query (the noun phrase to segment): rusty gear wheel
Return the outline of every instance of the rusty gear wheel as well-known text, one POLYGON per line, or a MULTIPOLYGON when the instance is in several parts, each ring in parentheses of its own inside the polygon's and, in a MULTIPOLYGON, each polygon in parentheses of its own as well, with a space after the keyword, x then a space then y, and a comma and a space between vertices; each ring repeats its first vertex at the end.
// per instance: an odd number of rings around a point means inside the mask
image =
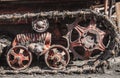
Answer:
MULTIPOLYGON (((72 24, 68 25, 68 32, 66 38, 67 36, 67 40, 69 40, 69 48, 73 54, 74 56, 74 58, 84 59, 88 59, 92 54, 93 53, 97 51, 102 52, 104 52, 106 47, 105 43, 104 45, 104 40, 105 36, 109 36, 107 35, 108 33, 104 30, 102 30, 97 27, 97 23, 96 23, 95 19, 91 18, 89 24, 87 26, 83 26, 79 25, 80 19, 76 19, 72 24), (74 37, 73 34, 74 32, 74 35, 77 35, 77 37, 74 37)), ((106 42, 107 44, 107 41, 106 42)))
POLYGON ((48 67, 52 69, 61 69, 65 68, 68 64, 70 59, 70 56, 68 52, 63 46, 59 45, 53 45, 53 47, 52 45, 46 53, 45 56, 45 61, 48 67))
POLYGON ((10 67, 11 68, 15 70, 21 70, 26 68, 29 67, 32 61, 32 56, 31 52, 28 51, 26 47, 22 46, 16 46, 12 48, 8 51, 7 56, 7 62, 10 67))

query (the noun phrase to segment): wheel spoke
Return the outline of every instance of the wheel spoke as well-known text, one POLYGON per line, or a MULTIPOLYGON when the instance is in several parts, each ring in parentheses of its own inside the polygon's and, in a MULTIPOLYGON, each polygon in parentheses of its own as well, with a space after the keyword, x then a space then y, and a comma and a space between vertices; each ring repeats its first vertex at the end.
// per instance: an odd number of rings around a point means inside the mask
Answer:
POLYGON ((19 53, 22 54, 23 54, 24 50, 22 49, 20 49, 19 53))
POLYGON ((63 57, 65 54, 65 52, 63 51, 60 53, 63 57))
MULTIPOLYGON (((49 48, 51 44, 51 39, 50 41, 51 37, 51 34, 49 33, 47 33, 45 40, 45 49, 48 49, 49 48)), ((44 35, 43 39, 45 37, 45 33, 44 35)))
POLYGON ((18 61, 15 59, 9 62, 12 64, 13 65, 18 61))
POLYGON ((85 33, 83 32, 87 29, 79 25, 75 27, 75 28, 81 36, 83 34, 81 33, 85 33))
POLYGON ((97 30, 101 36, 102 36, 106 34, 106 32, 101 30, 97 28, 97 30))
POLYGON ((61 61, 60 61, 63 66, 67 65, 66 64, 66 61, 62 59, 61 61))
POLYGON ((81 42, 79 37, 78 39, 72 42, 71 43, 72 48, 73 47, 77 46, 81 46, 81 42))
POLYGON ((19 59, 18 63, 20 67, 24 67, 24 66, 21 59, 20 61, 19 59))
POLYGON ((29 60, 29 56, 24 56, 24 59, 22 60, 29 60))
POLYGON ((46 56, 50 56, 51 57, 55 54, 53 50, 50 50, 49 54, 46 56))
POLYGON ((10 53, 11 55, 16 56, 17 55, 13 49, 10 53))
POLYGON ((56 53, 58 52, 57 48, 52 49, 53 52, 56 53))
POLYGON ((98 49, 102 51, 106 50, 105 49, 105 47, 103 43, 101 43, 98 45, 98 49))

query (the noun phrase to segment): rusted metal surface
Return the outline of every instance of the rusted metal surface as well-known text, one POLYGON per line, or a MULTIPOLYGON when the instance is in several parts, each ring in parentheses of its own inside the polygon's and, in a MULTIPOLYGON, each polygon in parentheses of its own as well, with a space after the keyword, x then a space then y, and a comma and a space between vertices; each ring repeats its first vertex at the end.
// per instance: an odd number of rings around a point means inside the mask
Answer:
MULTIPOLYGON (((53 48, 49 48, 54 44, 51 45, 51 35, 50 33, 34 34, 35 33, 31 34, 30 33, 22 34, 18 34, 13 42, 13 46, 20 45, 27 47, 28 45, 28 49, 32 49, 30 51, 38 55, 38 54, 42 55, 43 54, 47 55, 45 56, 46 60, 45 60, 48 66, 49 67, 53 69, 58 69, 65 68, 69 61, 69 56, 68 51, 73 51, 70 53, 73 53, 75 58, 83 59, 83 58, 85 59, 90 57, 93 52, 94 54, 93 50, 98 49, 101 51, 104 51, 101 56, 101 53, 99 58, 97 57, 96 59, 98 60, 94 60, 92 64, 93 64, 93 67, 90 67, 91 63, 90 65, 88 64, 83 65, 83 68, 80 68, 80 71, 83 71, 89 69, 95 69, 95 67, 101 63, 101 58, 104 61, 103 59, 107 59, 112 56, 111 51, 112 50, 106 50, 106 48, 111 49, 113 49, 115 44, 110 43, 113 42, 109 40, 108 40, 108 47, 105 47, 104 43, 103 45, 103 39, 106 34, 111 34, 109 35, 113 38, 115 38, 114 36, 116 28, 113 28, 117 26, 113 26, 109 20, 110 19, 105 19, 105 17, 97 14, 95 14, 90 11, 87 12, 87 11, 80 11, 77 13, 82 12, 80 13, 85 14, 84 18, 86 17, 86 19, 90 18, 89 24, 86 26, 79 25, 79 23, 82 19, 83 21, 83 17, 79 17, 71 24, 66 27, 68 27, 68 31, 66 36, 64 36, 67 40, 68 44, 68 48, 62 48, 62 50, 58 51, 60 50, 58 49, 62 47, 60 46, 54 46, 53 48), (103 24, 106 24, 101 26, 101 27, 106 25, 109 26, 109 27, 106 27, 107 33, 105 30, 103 31, 99 29, 99 25, 95 22, 98 21, 97 22, 102 19, 104 23, 104 21, 107 22, 103 24), (76 53, 79 53, 74 51, 74 47, 77 47, 75 46, 80 46, 84 48, 85 50, 85 52, 82 52, 82 50, 78 50, 80 51, 85 54, 81 55, 76 53), (72 41, 71 38, 75 38, 70 36, 73 34, 71 34, 73 30, 76 30, 78 34, 78 38, 72 41), (38 42, 43 43, 43 45, 39 45, 38 42), (63 59, 63 57, 66 58, 68 59, 63 59), (53 63, 51 63, 51 61, 52 59, 53 63), (110 26, 111 29, 108 29, 110 26), (97 19, 98 17, 100 18, 98 19, 97 19), (53 52, 51 51, 52 49, 53 51, 53 52), (93 18, 94 15, 94 20, 93 18), (38 50, 33 50, 36 49, 38 50), (95 19, 96 16, 96 19, 96 20, 95 19), (45 48, 44 46, 45 44, 45 48), (111 48, 111 44, 112 46, 111 48), (42 48, 43 46, 43 50, 42 48), (62 59, 62 63, 61 61, 62 59), (40 46, 37 46, 38 45, 40 46), (104 56, 106 57, 103 57, 104 56)), ((58 35, 56 36, 60 36, 62 35, 58 35)), ((79 69, 78 67, 77 71, 79 69)), ((54 33, 56 33, 55 31, 54 33)), ((53 34, 53 31, 52 32, 53 34)), ((53 36, 54 38, 54 35, 53 36)))
POLYGON ((35 53, 37 56, 45 54, 47 49, 49 49, 49 48, 51 45, 51 35, 50 33, 38 34, 34 34, 30 33, 32 34, 28 33, 30 34, 18 34, 15 38, 12 44, 13 44, 11 49, 10 50, 7 54, 7 60, 8 64, 11 68, 15 70, 19 70, 24 69, 30 66, 32 60, 32 56, 31 52, 35 53))
POLYGON ((13 47, 18 45, 22 45, 29 48, 30 50, 31 51, 41 55, 44 54, 45 50, 46 50, 50 47, 51 43, 51 34, 50 33, 36 34, 29 33, 27 34, 18 34, 15 38, 12 44, 13 47), (38 49, 41 47, 41 50, 38 49))
POLYGON ((10 67, 15 70, 19 70, 24 69, 30 66, 30 65, 32 61, 32 56, 31 52, 28 51, 27 48, 26 48, 23 46, 16 46, 11 49, 10 50, 7 55, 7 62, 10 67))
POLYGON ((45 55, 45 61, 49 68, 54 69, 62 69, 66 68, 66 67, 68 64, 70 60, 70 56, 69 53, 63 46, 59 45, 54 45, 49 48, 51 49, 48 49, 47 53, 45 55))
MULTIPOLYGON (((60 72, 67 73, 74 72, 81 73, 85 71, 96 71, 100 64, 103 66, 105 62, 115 54, 116 48, 115 46, 118 46, 115 39, 117 34, 117 26, 115 26, 109 18, 92 10, 88 9, 82 10, 77 10, 81 8, 79 8, 80 3, 81 3, 91 4, 89 6, 93 4, 100 4, 98 3, 102 1, 96 0, 65 0, 41 0, 33 1, 32 0, 28 2, 27 0, 23 1, 11 1, 5 2, 2 0, 1 3, 0 8, 4 8, 0 10, 0 21, 6 22, 6 20, 15 23, 19 24, 19 22, 25 20, 28 24, 32 20, 33 22, 30 33, 29 32, 17 33, 13 41, 11 41, 12 43, 11 48, 7 53, 7 60, 8 64, 12 69, 19 70, 29 67, 32 58, 31 54, 33 53, 34 54, 38 57, 36 61, 38 61, 38 58, 43 55, 44 59, 43 63, 46 63, 49 68, 54 69, 52 71, 44 67, 42 70, 41 68, 37 69, 37 71, 33 69, 29 71, 25 71, 26 72, 35 73, 33 72, 40 73, 56 73, 60 72), (70 58, 74 63, 73 59, 80 61, 78 59, 82 60, 86 59, 90 60, 88 61, 78 65, 74 64, 75 65, 69 65, 70 58), (67 43, 67 44, 66 48, 63 44, 66 42, 62 41, 61 41, 61 37, 65 39, 67 43), (27 60, 27 64, 23 64, 23 60, 27 60), (46 10, 43 8, 46 8, 42 5, 46 4, 47 8, 46 10), (68 10, 65 9, 65 5, 69 5, 67 9, 68 10), (40 18, 45 18, 45 20, 37 20, 40 18), (73 5, 74 5, 78 8, 73 8, 72 4, 73 5), (6 6, 9 2, 11 6, 6 6), (67 33, 62 32, 61 30, 67 31, 65 32, 67 33), (54 7, 59 3, 58 7, 54 7), (60 28, 63 24, 64 28, 60 28), (31 5, 32 1, 33 3, 35 5, 31 5), (18 6, 14 7, 16 4, 18 4, 18 6), (64 24, 69 23, 67 26, 64 24), (54 4, 56 4, 54 6, 50 6, 54 4), (71 57, 73 53, 74 57, 71 57), (24 3, 28 5, 21 4, 24 3), (48 19, 49 21, 51 23, 48 23, 48 19), (52 8, 53 9, 48 9, 48 8, 52 8), (62 5, 62 9, 60 8, 62 5), (48 6, 49 3, 50 5, 48 6), (75 21, 73 20, 76 19, 75 21)), ((105 4, 105 8, 104 12, 107 13, 107 6, 108 0, 106 0, 105 4)), ((18 71, 18 73, 23 72, 23 71, 18 71)), ((82 6, 83 9, 84 4, 82 6)), ((38 63, 37 66, 39 65, 38 63)))
POLYGON ((75 58, 85 59, 90 57, 93 51, 97 49, 102 50, 100 51, 104 51, 105 49, 105 45, 103 43, 103 39, 106 33, 103 31, 97 28, 97 27, 95 22, 92 18, 88 26, 86 27, 81 26, 78 24, 80 20, 81 19, 76 19, 76 21, 73 21, 75 22, 67 26, 69 27, 68 30, 69 28, 68 32, 69 31, 66 37, 69 39, 70 44, 70 48, 73 53, 75 58), (78 37, 74 40, 71 39, 75 36, 72 36, 72 33, 75 31, 72 29, 75 29, 78 35, 78 37), (76 52, 77 51, 73 48, 78 47, 79 47, 79 46, 83 48, 85 50, 83 50, 76 52))
POLYGON ((18 34, 15 38, 12 44, 12 46, 21 45, 19 44, 27 46, 31 43, 39 42, 44 43, 45 43, 45 44, 50 46, 51 42, 51 34, 49 33, 35 34, 31 33, 28 33, 24 34, 18 34), (27 43, 28 43, 28 44, 27 45, 27 43))

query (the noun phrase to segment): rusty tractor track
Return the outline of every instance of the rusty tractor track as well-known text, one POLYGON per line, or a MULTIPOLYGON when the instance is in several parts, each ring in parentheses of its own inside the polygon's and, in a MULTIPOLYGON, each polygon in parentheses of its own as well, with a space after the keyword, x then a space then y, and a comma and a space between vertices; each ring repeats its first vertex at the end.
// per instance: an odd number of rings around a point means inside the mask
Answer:
MULTIPOLYGON (((118 52, 119 46, 120 45, 119 42, 120 41, 119 34, 120 33, 118 29, 120 29, 109 19, 110 18, 104 15, 102 15, 94 11, 90 10, 81 10, 79 11, 70 12, 68 11, 60 12, 56 11, 36 13, 37 14, 33 13, 28 13, 21 15, 23 14, 14 14, 8 15, 10 14, 4 15, 0 15, 0 20, 6 20, 4 19, 10 20, 14 18, 15 19, 28 18, 39 17, 56 18, 64 18, 68 16, 74 17, 78 17, 83 16, 81 17, 87 16, 91 17, 91 16, 99 19, 108 26, 107 28, 111 31, 110 35, 112 36, 112 39, 107 47, 107 49, 102 53, 98 55, 100 56, 98 56, 93 59, 86 60, 82 61, 78 60, 77 61, 73 61, 72 60, 73 64, 67 64, 69 65, 65 68, 60 70, 54 70, 48 69, 47 65, 45 69, 45 67, 43 68, 38 67, 40 66, 34 66, 24 70, 17 71, 9 69, 4 69, 6 68, 2 67, 1 68, 0 74, 15 74, 19 73, 26 74, 30 74, 34 73, 39 74, 49 73, 50 74, 63 73, 67 74, 74 73, 81 73, 92 72, 96 72, 98 68, 101 68, 98 66, 104 66, 105 63, 107 63, 108 59, 114 56, 118 52)), ((69 41, 68 39, 70 38, 65 38, 69 41)), ((68 50, 68 47, 67 48, 68 50)))

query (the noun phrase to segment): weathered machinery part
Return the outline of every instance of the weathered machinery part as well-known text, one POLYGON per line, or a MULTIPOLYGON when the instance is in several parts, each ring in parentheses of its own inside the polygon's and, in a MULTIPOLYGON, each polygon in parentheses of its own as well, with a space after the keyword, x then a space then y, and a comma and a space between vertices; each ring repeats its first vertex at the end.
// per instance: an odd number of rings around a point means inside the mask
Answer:
MULTIPOLYGON (((116 16, 115 13, 116 15, 115 10, 115 2, 116 4, 115 0, 104 0, 104 5, 100 4, 102 5, 96 5, 90 8, 92 9, 99 13, 103 14, 107 16, 112 19, 116 20, 116 16)), ((113 22, 115 22, 114 20, 113 22)))
MULTIPOLYGON (((78 24, 80 20, 81 19, 76 19, 73 24, 68 25, 68 31, 70 32, 68 32, 66 37, 70 44, 70 48, 69 46, 70 49, 73 53, 75 58, 83 59, 88 58, 89 58, 94 50, 98 49, 102 51, 104 51, 105 47, 105 45, 103 43, 103 39, 105 35, 105 32, 104 32, 97 28, 95 21, 92 19, 91 18, 90 24, 86 27, 81 26, 78 24), (72 37, 72 34, 75 29, 77 35, 78 35, 76 39, 71 39, 75 37, 72 37), (82 52, 78 52, 80 53, 76 52, 76 51, 74 47, 78 47, 80 48, 82 47, 81 51, 84 51, 82 52)), ((80 49, 78 50, 80 51, 80 49)))
POLYGON ((65 12, 57 11, 52 11, 44 12, 36 13, 32 13, 18 14, 10 14, 0 15, 0 20, 6 20, 17 19, 15 20, 19 19, 26 18, 41 17, 54 18, 58 17, 56 18, 62 18, 63 16, 63 18, 67 16, 72 16, 76 17, 76 15, 80 15, 89 14, 90 12, 90 10, 86 11, 88 10, 85 11, 87 12, 80 10, 76 11, 63 11, 65 12))
POLYGON ((40 55, 38 54, 42 55, 44 53, 42 53, 44 50, 44 44, 42 43, 32 43, 30 44, 29 44, 28 48, 29 50, 37 55, 40 55))
POLYGON ((0 35, 0 56, 3 52, 4 48, 9 47, 10 47, 13 39, 13 35, 9 34, 10 33, 5 33, 1 32, 0 35))
POLYGON ((12 47, 8 52, 6 58, 7 58, 7 62, 10 67, 11 68, 15 70, 20 70, 25 69, 30 66, 30 65, 32 61, 32 56, 31 52, 29 52, 27 48, 23 46, 14 46, 16 47, 12 47))
POLYGON ((111 39, 108 45, 107 45, 105 50, 103 54, 102 54, 97 58, 96 59, 94 62, 94 66, 97 67, 98 66, 105 61, 106 61, 110 58, 114 56, 115 54, 119 52, 118 48, 119 50, 119 44, 120 46, 119 40, 120 40, 118 27, 111 21, 109 17, 104 16, 95 12, 93 12, 94 16, 97 16, 100 20, 104 20, 105 21, 101 21, 106 25, 104 26, 108 26, 107 27, 110 32, 109 34, 111 35, 111 39))
MULTIPOLYGON (((50 33, 46 33, 46 35, 47 36, 42 36, 43 34, 41 35, 41 40, 43 41, 42 43, 41 41, 36 43, 30 42, 32 43, 28 45, 28 49, 32 52, 35 53, 35 54, 40 56, 46 53, 46 49, 47 50, 50 48, 51 44, 51 34, 50 33), (46 37, 44 39, 42 37, 46 37), (43 40, 42 40, 42 39, 43 39, 43 40)), ((45 34, 44 34, 44 35, 45 35, 45 34)))
POLYGON ((37 34, 30 33, 22 34, 18 34, 15 38, 12 44, 12 46, 21 45, 28 47, 29 50, 34 53, 38 55, 39 54, 40 55, 44 54, 45 50, 46 50, 50 47, 51 43, 51 33, 47 32, 48 33, 44 33, 40 34, 41 33, 37 34))
POLYGON ((12 44, 12 46, 20 45, 27 46, 31 43, 43 43, 47 46, 44 47, 48 48, 49 48, 49 47, 51 44, 51 33, 47 32, 48 33, 41 33, 43 34, 37 33, 39 34, 32 33, 18 34, 15 38, 12 44))
MULTIPOLYGON (((78 14, 78 15, 75 15, 78 13, 72 14, 76 16, 80 16, 79 15, 79 14, 82 15, 87 16, 85 15, 90 15, 91 17, 92 13, 94 17, 95 15, 99 20, 100 18, 101 22, 103 22, 106 26, 108 29, 109 30, 111 31, 111 35, 114 43, 115 42, 116 42, 119 43, 119 41, 117 42, 116 40, 114 41, 114 38, 115 40, 117 35, 118 37, 118 35, 117 31, 118 33, 117 28, 118 30, 117 26, 115 26, 109 18, 102 15, 99 15, 99 14, 95 12, 91 13, 91 11, 87 12, 89 11, 83 11, 83 13, 79 13, 78 14)), ((83 72, 84 70, 88 70, 95 69, 97 65, 99 65, 102 60, 103 60, 103 61, 108 59, 109 58, 110 58, 114 55, 110 53, 112 52, 107 51, 109 52, 108 53, 108 54, 107 54, 107 53, 107 52, 103 52, 103 55, 101 55, 100 54, 101 58, 99 58, 96 60, 94 60, 96 61, 92 63, 94 64, 89 64, 83 65, 82 67, 78 67, 75 71, 74 69, 73 72, 76 71, 83 72), (109 56, 106 57, 108 58, 105 58, 106 56, 107 55, 110 54, 109 55, 109 56), (101 56, 105 56, 103 57, 101 56)), ((42 71, 40 70, 41 72, 48 72, 43 70, 45 69, 43 69, 42 71)), ((111 48, 109 46, 108 47, 107 46, 108 50, 111 48)), ((49 72, 51 73, 51 71, 52 70, 48 71, 49 72)), ((63 71, 61 72, 65 72, 67 71, 63 71)), ((57 15, 58 17, 60 16, 58 15, 57 15)), ((74 29, 74 28, 75 27, 71 28, 74 29)), ((71 69, 70 73, 72 71, 71 69)), ((62 13, 64 13, 63 11, 62 13)), ((62 17, 61 15, 60 17, 62 17)))
MULTIPOLYGON (((73 36, 72 37, 72 33, 74 30, 68 30, 71 31, 67 33, 70 33, 66 35, 69 35, 70 41, 69 40, 70 44, 70 48, 73 53, 75 58, 83 59, 88 58, 90 57, 92 53, 95 49, 100 49, 98 50, 104 51, 105 49, 105 45, 103 43, 103 39, 106 33, 103 31, 97 28, 95 21, 92 19, 91 18, 90 24, 86 27, 80 26, 78 23, 79 20, 78 19, 75 23, 74 21, 75 25, 76 26, 73 26, 76 31, 77 31, 78 35, 78 38, 74 40, 72 40, 73 36), (75 47, 79 47, 79 46, 83 47, 84 50, 80 50, 84 52, 81 52, 85 54, 82 55, 79 54, 80 52, 79 53, 75 51, 75 47)), ((71 26, 67 26, 70 27, 71 29, 71 26)))
POLYGON ((51 44, 51 33, 47 33, 46 37, 45 38, 44 45, 45 43, 44 50, 48 50, 46 49, 50 48, 51 44))
POLYGON ((111 32, 112 35, 111 36, 115 43, 117 44, 118 42, 118 45, 116 45, 117 47, 120 43, 119 44, 120 39, 120 31, 118 26, 115 26, 117 25, 113 23, 113 19, 112 21, 109 17, 107 17, 101 14, 99 14, 94 11, 91 12, 95 15, 93 16, 95 16, 101 19, 102 20, 104 20, 102 22, 107 25, 109 26, 107 27, 111 32), (105 22, 106 20, 106 24, 105 22), (114 39, 115 39, 115 40, 114 41, 114 39))
POLYGON ((47 19, 41 19, 43 18, 35 20, 32 22, 32 26, 33 30, 39 33, 45 32, 48 28, 49 27, 49 23, 47 19))
POLYGON ((45 55, 45 62, 49 68, 54 69, 63 69, 68 65, 70 58, 70 56, 68 52, 63 46, 59 45, 54 45, 50 47, 47 51, 45 55))
MULTIPOLYGON (((107 44, 105 45, 105 49, 101 51, 104 51, 100 53, 103 53, 98 56, 100 57, 96 57, 96 59, 90 63, 89 62, 85 64, 83 64, 82 69, 82 71, 87 70, 92 70, 90 69, 95 70, 96 70, 97 66, 98 68, 100 64, 104 61, 106 61, 110 58, 114 56, 114 54, 120 50, 117 51, 116 48, 119 48, 115 46, 118 46, 119 42, 119 38, 120 40, 119 35, 118 33, 120 32, 116 29, 118 29, 116 25, 115 27, 115 23, 114 25, 113 22, 108 18, 110 17, 107 17, 101 14, 96 13, 95 11, 90 11, 93 13, 89 13, 91 14, 86 18, 91 18, 92 16, 92 20, 94 16, 94 19, 98 19, 94 21, 98 22, 97 23, 101 22, 103 26, 104 27, 105 27, 107 31, 105 31, 106 35, 103 36, 106 36, 108 34, 110 37, 106 40, 108 40, 107 44), (98 21, 99 20, 101 21, 98 21)), ((74 28, 78 26, 78 23, 82 20, 78 20, 78 19, 82 19, 80 18, 77 19, 71 24, 67 26, 71 26, 69 27, 68 28, 69 31, 66 36, 63 37, 66 38, 69 42, 70 44, 70 35, 69 35, 71 31, 75 30, 74 28)), ((79 43, 75 43, 79 45, 80 44, 79 42, 80 40, 79 39, 75 41, 79 43)), ((101 31, 102 31, 101 29, 102 28, 98 26, 96 27, 100 28, 101 31)), ((87 27, 85 26, 83 27, 81 28, 83 29, 85 27, 87 27)), ((80 38, 80 36, 76 37, 79 38, 80 38)), ((76 58, 80 58, 79 56, 76 58)), ((79 36, 79 33, 75 33, 78 34, 79 36)), ((94 22, 93 24, 95 24, 94 22)))

